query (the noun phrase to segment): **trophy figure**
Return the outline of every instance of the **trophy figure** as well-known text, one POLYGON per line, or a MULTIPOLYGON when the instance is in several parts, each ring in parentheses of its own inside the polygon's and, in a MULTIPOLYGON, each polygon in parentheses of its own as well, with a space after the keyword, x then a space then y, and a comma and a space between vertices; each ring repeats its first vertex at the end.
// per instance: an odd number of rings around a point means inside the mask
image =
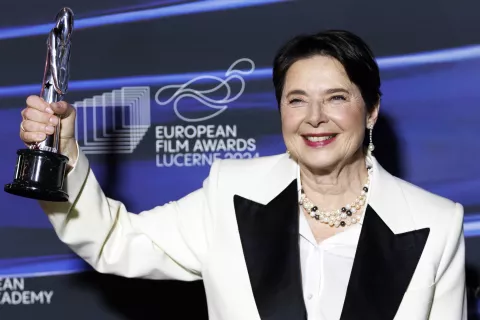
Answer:
MULTIPOLYGON (((17 161, 13 182, 5 186, 4 190, 9 193, 23 197, 41 200, 61 202, 68 201, 68 194, 63 190, 66 168, 69 158, 59 153, 60 145, 60 121, 55 128, 54 133, 41 142, 29 145, 28 149, 17 150, 17 161)), ((47 42, 47 55, 41 92, 40 96, 49 104, 63 100, 68 88, 70 51, 71 44, 70 40, 73 28, 73 12, 68 8, 64 8, 57 14, 55 27, 50 31, 47 42)))

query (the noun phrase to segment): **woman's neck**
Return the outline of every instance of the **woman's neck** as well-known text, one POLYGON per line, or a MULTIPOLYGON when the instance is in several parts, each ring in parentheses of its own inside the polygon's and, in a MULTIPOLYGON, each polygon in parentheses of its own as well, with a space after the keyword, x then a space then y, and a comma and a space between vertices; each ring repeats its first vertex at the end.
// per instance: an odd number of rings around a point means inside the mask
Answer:
POLYGON ((346 163, 339 163, 336 167, 329 170, 314 171, 304 166, 300 165, 300 170, 302 186, 307 197, 316 205, 321 209, 332 210, 340 208, 346 204, 355 200, 360 194, 363 186, 367 180, 368 174, 365 162, 365 156, 361 149, 346 163))

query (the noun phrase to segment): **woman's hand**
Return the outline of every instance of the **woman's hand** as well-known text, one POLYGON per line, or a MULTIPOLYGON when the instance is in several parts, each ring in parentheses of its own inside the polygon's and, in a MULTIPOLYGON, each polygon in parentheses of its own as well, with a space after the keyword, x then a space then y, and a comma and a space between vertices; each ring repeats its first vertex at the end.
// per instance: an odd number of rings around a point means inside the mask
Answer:
POLYGON ((21 111, 23 119, 20 125, 20 136, 23 142, 27 145, 45 140, 47 136, 53 134, 55 126, 60 122, 60 148, 59 152, 65 155, 69 158, 69 166, 73 165, 76 161, 77 153, 77 146, 74 135, 75 118, 76 114, 75 109, 68 103, 64 101, 50 104, 38 96, 32 95, 27 98, 26 103, 26 108, 21 111))

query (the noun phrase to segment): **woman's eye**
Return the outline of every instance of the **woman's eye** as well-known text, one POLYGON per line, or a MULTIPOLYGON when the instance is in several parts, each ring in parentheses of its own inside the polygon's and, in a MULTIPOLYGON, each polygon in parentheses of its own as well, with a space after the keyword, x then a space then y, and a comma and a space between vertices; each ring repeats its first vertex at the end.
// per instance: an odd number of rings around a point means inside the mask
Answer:
POLYGON ((342 101, 346 101, 346 97, 342 95, 334 95, 336 96, 332 96, 331 99, 331 100, 342 101))
POLYGON ((292 104, 302 102, 302 100, 297 98, 293 98, 295 99, 290 100, 291 105, 292 104))

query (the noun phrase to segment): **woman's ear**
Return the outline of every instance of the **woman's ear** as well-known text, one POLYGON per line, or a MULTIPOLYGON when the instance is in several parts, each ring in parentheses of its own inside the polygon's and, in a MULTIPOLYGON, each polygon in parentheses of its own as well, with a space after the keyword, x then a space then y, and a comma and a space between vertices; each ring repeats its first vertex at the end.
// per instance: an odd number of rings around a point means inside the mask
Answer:
POLYGON ((380 100, 367 115, 366 124, 367 124, 367 128, 369 128, 372 126, 374 126, 377 121, 379 113, 380 105, 380 100))

